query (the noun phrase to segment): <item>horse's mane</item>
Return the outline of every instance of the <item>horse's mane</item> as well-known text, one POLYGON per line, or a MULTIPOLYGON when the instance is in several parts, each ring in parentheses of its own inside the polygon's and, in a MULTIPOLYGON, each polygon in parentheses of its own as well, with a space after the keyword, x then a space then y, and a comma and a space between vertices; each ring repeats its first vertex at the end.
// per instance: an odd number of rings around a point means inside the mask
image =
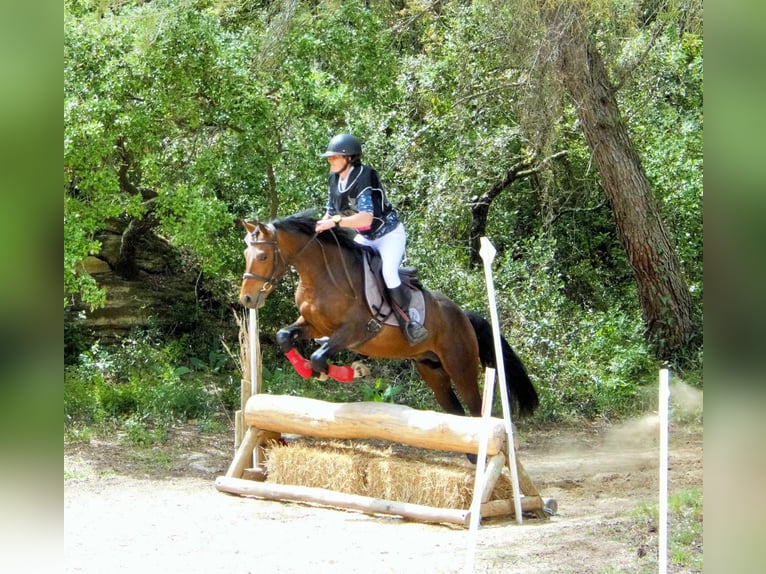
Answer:
MULTIPOLYGON (((292 233, 299 233, 311 237, 315 235, 315 227, 317 220, 314 210, 310 209, 275 220, 270 223, 277 229, 292 233)), ((365 250, 369 248, 354 241, 355 233, 349 229, 336 228, 328 232, 317 234, 315 239, 322 244, 341 248, 347 250, 360 257, 365 250)))

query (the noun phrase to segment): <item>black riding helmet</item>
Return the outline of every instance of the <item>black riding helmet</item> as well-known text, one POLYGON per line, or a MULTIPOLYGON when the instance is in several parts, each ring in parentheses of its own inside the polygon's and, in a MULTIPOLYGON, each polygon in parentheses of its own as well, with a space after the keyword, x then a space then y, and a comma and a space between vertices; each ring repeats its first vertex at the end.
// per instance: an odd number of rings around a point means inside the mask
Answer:
POLYGON ((321 157, 325 157, 337 155, 344 156, 350 156, 354 157, 361 156, 362 152, 362 146, 359 140, 354 136, 350 134, 338 134, 333 137, 328 144, 326 151, 320 155, 321 157))

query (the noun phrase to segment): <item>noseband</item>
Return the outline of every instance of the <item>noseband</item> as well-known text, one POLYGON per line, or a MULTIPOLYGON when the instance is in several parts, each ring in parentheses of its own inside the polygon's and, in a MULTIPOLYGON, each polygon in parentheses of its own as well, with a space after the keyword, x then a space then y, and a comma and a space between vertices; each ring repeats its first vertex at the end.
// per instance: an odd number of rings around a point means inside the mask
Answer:
POLYGON ((250 279, 261 281, 263 284, 260 291, 266 291, 270 289, 272 285, 279 281, 286 271, 287 267, 286 261, 279 248, 277 241, 273 240, 250 240, 246 242, 251 246, 258 245, 272 245, 274 249, 274 256, 272 260, 272 265, 271 274, 269 277, 249 272, 243 273, 243 280, 250 279), (277 271, 277 257, 284 263, 282 271, 277 271))

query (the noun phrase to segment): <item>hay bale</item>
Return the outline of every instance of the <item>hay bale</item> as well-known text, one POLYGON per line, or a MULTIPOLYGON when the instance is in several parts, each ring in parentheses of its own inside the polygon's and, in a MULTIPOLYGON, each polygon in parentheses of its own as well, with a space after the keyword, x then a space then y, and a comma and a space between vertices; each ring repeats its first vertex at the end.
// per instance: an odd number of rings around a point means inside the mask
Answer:
POLYGON ((350 494, 363 494, 365 489, 365 480, 367 461, 371 455, 368 450, 338 441, 324 442, 298 441, 288 445, 277 445, 269 450, 266 462, 268 476, 267 482, 329 489, 350 494))
POLYGON ((367 470, 367 496, 444 508, 469 509, 471 501, 474 476, 468 470, 440 463, 427 462, 421 459, 401 458, 370 460, 367 470))
MULTIPOLYGON (((286 446, 276 445, 269 449, 266 462, 268 474, 267 482, 282 484, 323 488, 339 492, 442 508, 470 509, 475 477, 475 467, 469 463, 441 462, 429 457, 392 452, 392 448, 382 449, 362 442, 314 440, 302 438, 286 446)), ((511 477, 505 471, 499 478, 491 499, 512 499, 511 477)))
POLYGON ((513 488, 511 476, 507 468, 505 468, 498 479, 489 500, 513 500, 513 488))

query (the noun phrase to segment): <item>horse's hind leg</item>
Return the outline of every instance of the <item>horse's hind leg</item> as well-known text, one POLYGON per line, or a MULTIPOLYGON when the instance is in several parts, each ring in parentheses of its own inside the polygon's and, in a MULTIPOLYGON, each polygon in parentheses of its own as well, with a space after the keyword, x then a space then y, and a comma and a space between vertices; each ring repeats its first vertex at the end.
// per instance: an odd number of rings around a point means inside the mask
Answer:
MULTIPOLYGON (((422 379, 426 382, 433 392, 438 403, 447 413, 465 416, 465 411, 453 389, 451 383, 451 378, 439 362, 426 360, 415 361, 416 368, 422 379)), ((478 402, 478 408, 475 400, 469 404, 469 409, 474 416, 479 416, 481 409, 481 400, 479 397, 478 402)), ((474 464, 477 462, 477 456, 472 453, 466 453, 468 460, 474 464)))
POLYGON ((421 377, 427 384, 434 394, 437 402, 445 411, 451 414, 466 415, 463 407, 451 386, 451 381, 450 377, 438 362, 430 360, 417 360, 415 364, 416 369, 421 377))
POLYGON ((458 371, 453 370, 450 374, 452 382, 458 393, 462 399, 471 416, 477 417, 481 416, 483 398, 478 385, 478 368, 472 369, 464 367, 460 367, 458 371))
POLYGON ((451 381, 452 385, 471 415, 476 417, 481 416, 482 404, 482 394, 478 385, 479 371, 479 362, 478 349, 467 342, 461 345, 456 344, 449 350, 440 354, 440 359, 443 370, 451 381))

